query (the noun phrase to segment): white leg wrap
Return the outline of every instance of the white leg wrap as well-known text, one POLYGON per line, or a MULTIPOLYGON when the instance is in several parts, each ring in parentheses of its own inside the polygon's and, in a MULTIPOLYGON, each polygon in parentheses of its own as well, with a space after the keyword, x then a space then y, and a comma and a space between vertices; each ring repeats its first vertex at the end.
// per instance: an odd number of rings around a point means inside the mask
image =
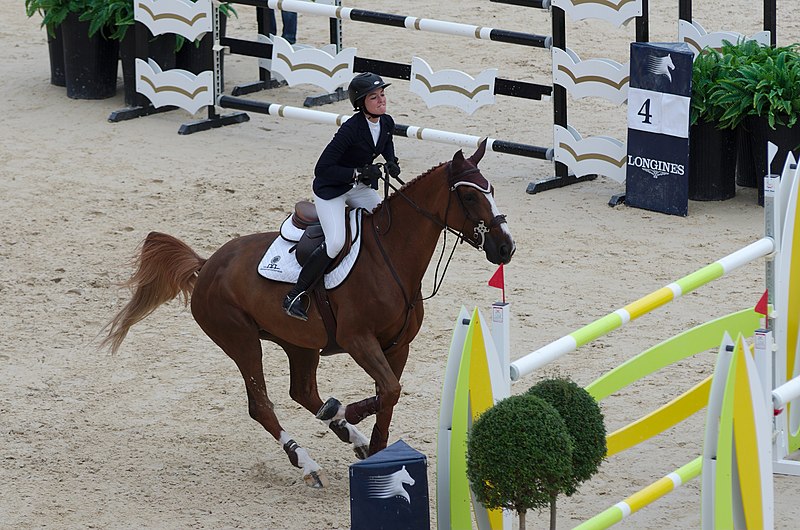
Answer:
MULTIPOLYGON (((364 446, 368 445, 369 441, 356 427, 346 422, 343 422, 343 425, 347 428, 349 441, 351 443, 355 446, 364 446)), ((341 419, 333 418, 335 419, 323 421, 326 426, 330 426, 331 422, 337 421, 341 419)))
MULTIPOLYGON (((313 460, 305 449, 298 445, 294 451, 294 452, 297 457, 297 465, 303 470, 303 474, 307 475, 310 473, 320 471, 321 466, 313 460)), ((292 437, 286 431, 281 431, 279 442, 282 447, 292 440, 292 437)))
POLYGON ((304 448, 300 447, 295 451, 298 458, 298 464, 302 468, 304 476, 314 472, 319 472, 321 468, 309 455, 307 451, 304 448))

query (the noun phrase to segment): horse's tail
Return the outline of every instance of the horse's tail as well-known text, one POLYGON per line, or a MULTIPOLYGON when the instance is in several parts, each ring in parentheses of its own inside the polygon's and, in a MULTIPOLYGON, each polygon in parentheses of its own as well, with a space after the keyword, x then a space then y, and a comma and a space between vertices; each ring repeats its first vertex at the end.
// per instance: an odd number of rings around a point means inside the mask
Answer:
POLYGON ((133 291, 131 299, 119 313, 107 324, 108 334, 101 343, 101 348, 110 347, 112 353, 116 353, 131 327, 152 313, 156 308, 182 294, 187 306, 199 272, 207 260, 197 254, 187 245, 178 239, 163 233, 151 232, 142 243, 140 253, 136 260, 137 270, 128 281, 123 284, 133 291))

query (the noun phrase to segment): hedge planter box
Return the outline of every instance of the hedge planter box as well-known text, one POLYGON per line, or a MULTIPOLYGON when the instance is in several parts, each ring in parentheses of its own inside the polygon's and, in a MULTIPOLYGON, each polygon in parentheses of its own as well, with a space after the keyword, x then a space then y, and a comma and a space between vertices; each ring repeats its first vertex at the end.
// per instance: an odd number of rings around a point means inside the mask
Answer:
POLYGON ((736 131, 728 129, 718 129, 715 123, 701 122, 691 126, 690 133, 690 157, 688 185, 688 196, 689 200, 704 201, 726 200, 734 197, 736 189, 737 141, 736 131))
POLYGON ((102 31, 97 32, 93 37, 88 37, 89 27, 89 22, 83 22, 78 19, 79 13, 70 13, 61 25, 64 54, 64 68, 67 96, 74 99, 105 99, 115 95, 117 83, 118 59, 118 41, 102 38, 102 31))

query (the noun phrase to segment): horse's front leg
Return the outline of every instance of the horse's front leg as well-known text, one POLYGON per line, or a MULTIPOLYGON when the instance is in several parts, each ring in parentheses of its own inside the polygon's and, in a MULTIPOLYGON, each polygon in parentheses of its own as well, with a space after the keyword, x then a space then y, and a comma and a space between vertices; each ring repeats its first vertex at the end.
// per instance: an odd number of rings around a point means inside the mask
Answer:
MULTIPOLYGON (((395 373, 394 368, 384 355, 377 340, 370 336, 354 340, 345 347, 349 351, 351 356, 372 378, 375 382, 376 388, 376 395, 354 403, 343 406, 336 398, 331 398, 318 410, 317 417, 323 421, 343 419, 354 426, 370 415, 388 410, 388 418, 376 425, 383 441, 383 447, 377 442, 373 448, 375 437, 375 429, 370 444, 370 455, 385 447, 388 436, 388 425, 391 420, 391 412, 399 398, 401 389, 398 377, 395 373)), ((408 349, 406 345, 397 352, 399 356, 395 362, 401 374, 407 358, 408 349)))
MULTIPOLYGON (((387 446, 394 405, 383 407, 376 412, 376 420, 373 429, 369 447, 369 455, 374 454, 383 449, 387 446)), ((409 345, 398 346, 385 356, 396 378, 399 381, 404 370, 408 357, 409 349, 409 345)))
MULTIPOLYGON (((303 348, 281 341, 277 343, 286 351, 290 366, 290 397, 313 414, 317 413, 323 404, 318 392, 317 379, 317 370, 319 362, 319 350, 303 348)), ((343 419, 322 420, 335 435, 343 442, 352 444, 352 448, 357 458, 364 459, 369 455, 368 448, 369 440, 355 427, 343 419)))

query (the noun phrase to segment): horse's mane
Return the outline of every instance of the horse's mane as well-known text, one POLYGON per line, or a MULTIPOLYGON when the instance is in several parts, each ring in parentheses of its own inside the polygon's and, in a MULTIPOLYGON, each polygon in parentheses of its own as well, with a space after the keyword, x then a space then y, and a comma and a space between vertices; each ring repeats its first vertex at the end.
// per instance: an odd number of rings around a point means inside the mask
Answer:
POLYGON ((442 162, 404 184, 385 199, 379 203, 374 210, 366 215, 371 215, 373 216, 379 213, 384 207, 384 205, 390 202, 396 197, 419 181, 424 179, 436 170, 446 165, 448 162, 442 162))

